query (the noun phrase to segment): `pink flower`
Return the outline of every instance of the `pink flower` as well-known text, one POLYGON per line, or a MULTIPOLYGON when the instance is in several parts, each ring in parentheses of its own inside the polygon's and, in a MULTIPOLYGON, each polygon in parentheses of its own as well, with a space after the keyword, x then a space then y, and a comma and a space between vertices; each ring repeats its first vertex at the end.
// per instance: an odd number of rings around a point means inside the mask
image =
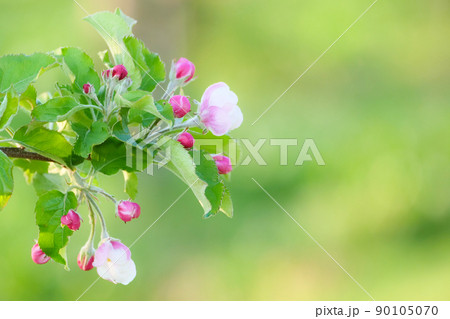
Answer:
POLYGON ((40 248, 37 242, 32 248, 31 251, 31 257, 34 263, 35 262, 37 264, 44 264, 48 262, 51 258, 45 255, 45 254, 40 248))
POLYGON ((191 109, 191 105, 187 97, 179 95, 174 95, 169 101, 169 102, 173 109, 174 115, 177 118, 181 118, 185 116, 191 109))
POLYGON ((124 65, 120 64, 121 65, 116 65, 112 70, 112 76, 114 77, 118 77, 119 80, 121 80, 125 78, 128 74, 128 72, 124 65))
POLYGON ((215 162, 219 172, 219 174, 227 174, 231 172, 232 170, 232 166, 230 158, 226 157, 228 156, 220 155, 215 155, 213 156, 212 156, 215 162))
POLYGON ((199 113, 200 118, 206 128, 210 130, 214 135, 219 136, 226 134, 229 131, 238 128, 241 124, 243 120, 243 116, 241 111, 237 104, 238 98, 235 93, 230 90, 227 84, 221 82, 212 85, 207 88, 202 97, 199 113))
POLYGON ((87 83, 83 85, 83 90, 85 94, 88 94, 92 92, 93 88, 93 86, 89 83, 87 83))
POLYGON ((190 81, 193 77, 195 72, 195 66, 192 62, 185 58, 181 58, 175 63, 175 67, 176 77, 178 79, 185 79, 184 82, 186 83, 190 81))
POLYGON ((184 148, 189 149, 193 147, 195 141, 193 137, 190 133, 186 132, 184 132, 180 134, 177 140, 179 142, 183 145, 184 148))
POLYGON ((131 257, 131 253, 127 246, 126 246, 119 241, 108 238, 101 243, 96 251, 93 266, 97 267, 97 271, 100 277, 115 283, 120 283, 126 285, 134 279, 136 275, 136 267, 131 257))
POLYGON ((83 248, 85 247, 83 247, 78 255, 77 259, 77 263, 80 269, 84 271, 88 271, 92 269, 94 267, 93 265, 94 259, 94 255, 88 251, 83 248))
POLYGON ((61 222, 62 224, 67 226, 70 229, 74 231, 78 230, 80 227, 81 222, 81 218, 80 215, 73 210, 71 208, 67 214, 61 217, 61 222))
POLYGON ((125 223, 126 222, 132 221, 131 220, 139 217, 141 212, 141 208, 140 208, 139 204, 131 202, 132 201, 120 201, 117 207, 117 214, 121 220, 122 219, 125 223))

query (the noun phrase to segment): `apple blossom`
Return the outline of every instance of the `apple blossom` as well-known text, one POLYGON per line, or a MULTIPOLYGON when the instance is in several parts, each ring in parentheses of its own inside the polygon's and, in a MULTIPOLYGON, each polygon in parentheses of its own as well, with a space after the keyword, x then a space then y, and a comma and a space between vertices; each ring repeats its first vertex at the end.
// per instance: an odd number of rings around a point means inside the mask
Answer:
POLYGON ((35 262, 37 264, 44 264, 48 262, 51 258, 46 255, 45 254, 40 248, 37 242, 32 248, 31 251, 31 257, 34 263, 35 262))
POLYGON ((181 118, 185 116, 191 109, 191 105, 187 97, 180 95, 174 95, 169 101, 169 102, 172 107, 174 114, 175 118, 181 118))
POLYGON ((118 205, 117 206, 117 214, 121 220, 122 219, 125 223, 126 222, 132 221, 131 220, 139 217, 141 212, 141 209, 139 204, 129 201, 120 201, 118 205))
POLYGON ((188 132, 182 132, 178 137, 177 141, 181 143, 182 144, 184 148, 189 149, 193 147, 195 141, 192 135, 188 132))
POLYGON ((114 66, 112 70, 112 76, 118 78, 118 80, 121 80, 125 78, 128 74, 128 72, 124 65, 120 64, 115 66, 114 66))
POLYGON ((131 258, 131 253, 127 246, 126 246, 119 241, 108 238, 102 241, 95 253, 95 256, 93 264, 97 269, 99 276, 114 283, 120 283, 126 285, 130 283, 136 276, 136 269, 135 264, 131 258))
POLYGON ((80 227, 81 222, 81 218, 79 214, 73 210, 71 208, 67 214, 62 216, 61 218, 61 222, 62 224, 67 226, 70 229, 74 231, 78 230, 80 227))
POLYGON ((226 157, 228 156, 220 155, 215 155, 213 156, 212 156, 215 162, 219 172, 219 174, 227 174, 231 172, 232 170, 232 166, 230 158, 226 157))
POLYGON ((235 93, 231 91, 227 84, 220 82, 208 87, 203 94, 199 110, 199 116, 202 122, 208 130, 209 129, 215 136, 221 136, 225 134, 229 131, 238 128, 241 124, 243 120, 242 112, 237 104, 238 98, 235 93))
POLYGON ((175 64, 175 70, 176 78, 179 79, 184 79, 185 83, 189 82, 193 77, 195 72, 195 66, 192 62, 185 58, 180 58, 175 64))

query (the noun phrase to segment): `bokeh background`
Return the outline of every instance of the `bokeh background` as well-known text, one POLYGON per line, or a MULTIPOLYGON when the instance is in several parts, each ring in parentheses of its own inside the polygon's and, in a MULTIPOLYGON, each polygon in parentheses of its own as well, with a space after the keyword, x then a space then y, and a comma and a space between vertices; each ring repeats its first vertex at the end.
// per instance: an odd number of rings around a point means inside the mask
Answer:
MULTIPOLYGON (((267 144, 261 149, 267 166, 251 165, 235 169, 231 186, 235 207, 235 218, 229 219, 223 215, 207 220, 202 219, 202 211, 191 192, 186 193, 131 249, 138 271, 136 279, 129 286, 115 285, 100 279, 80 300, 368 300, 368 296, 254 183, 254 178, 333 255, 336 260, 378 300, 450 299, 450 59, 450 3, 446 0, 420 1, 380 1, 294 86, 252 127, 253 121, 371 4, 372 0, 301 0, 219 0, 77 1, 90 13, 118 8, 139 21, 134 31, 151 50, 160 53, 168 66, 171 59, 185 56, 196 64, 198 78, 185 91, 198 99, 209 84, 225 80, 238 95, 245 119, 244 124, 232 134, 255 142, 260 138, 297 138, 300 146, 290 148, 288 166, 279 166, 279 148, 267 144), (305 138, 313 138, 325 161, 325 167, 307 161, 302 167, 293 165, 305 138)), ((2 261, 0 265, 0 300, 76 300, 97 278, 96 271, 83 272, 76 266, 76 254, 88 235, 88 227, 84 227, 72 237, 69 248, 71 272, 52 262, 40 267, 30 260, 30 249, 37 234, 34 218, 35 192, 15 169, 16 190, 6 209, 0 213, 0 235, 2 261)), ((80 46, 99 62, 96 52, 107 48, 100 37, 82 18, 87 15, 73 0, 13 1, 0 0, 0 54, 49 51, 61 46, 80 46)), ((125 225, 114 217, 113 206, 103 202, 111 234, 129 245, 162 214, 185 189, 184 185, 168 172, 160 171, 154 176, 141 175, 138 199, 143 209, 141 218, 125 225)), ((121 176, 101 179, 108 190, 125 199, 121 176)), ((43 76, 39 89, 63 75, 50 71, 43 76)))

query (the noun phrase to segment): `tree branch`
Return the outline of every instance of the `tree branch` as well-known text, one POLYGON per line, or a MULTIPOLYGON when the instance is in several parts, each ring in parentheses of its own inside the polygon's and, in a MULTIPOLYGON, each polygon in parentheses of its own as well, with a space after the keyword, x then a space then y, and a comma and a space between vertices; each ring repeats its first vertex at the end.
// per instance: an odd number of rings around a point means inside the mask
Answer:
POLYGON ((36 153, 27 151, 21 148, 13 147, 0 147, 0 151, 4 152, 8 157, 15 158, 21 158, 35 160, 52 162, 56 162, 55 161, 51 159, 36 153))

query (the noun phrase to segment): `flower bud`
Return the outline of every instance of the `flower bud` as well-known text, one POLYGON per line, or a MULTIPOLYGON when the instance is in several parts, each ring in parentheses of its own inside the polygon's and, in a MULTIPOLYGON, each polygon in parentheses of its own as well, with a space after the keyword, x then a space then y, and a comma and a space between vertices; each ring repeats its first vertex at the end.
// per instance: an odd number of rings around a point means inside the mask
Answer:
POLYGON ((45 254, 40 248, 37 242, 32 248, 31 251, 31 257, 34 263, 35 262, 37 264, 44 264, 48 262, 51 258, 45 255, 45 254))
POLYGON ((95 250, 92 248, 87 247, 89 246, 83 246, 78 254, 77 263, 80 269, 84 271, 88 271, 90 270, 95 266, 93 266, 95 250))
POLYGON ((124 65, 120 64, 121 65, 116 65, 112 70, 112 76, 114 77, 118 77, 118 80, 121 80, 125 78, 128 74, 128 72, 124 65))
POLYGON ((71 208, 67 214, 62 216, 61 218, 61 222, 62 224, 67 226, 70 229, 75 231, 79 229, 80 227, 81 222, 81 218, 80 215, 73 210, 71 208))
POLYGON ((90 83, 87 83, 83 85, 83 90, 85 94, 89 94, 92 93, 94 88, 93 87, 90 83))
POLYGON ((215 162, 219 172, 219 174, 227 174, 231 172, 232 170, 231 160, 227 156, 221 155, 215 155, 213 156, 212 156, 215 162))
POLYGON ((186 132, 184 132, 180 134, 177 140, 179 142, 183 145, 184 148, 189 149, 193 147, 195 141, 193 137, 190 133, 186 132))
POLYGON ((111 70, 109 69, 105 70, 102 72, 102 77, 105 79, 109 78, 111 75, 111 70))
POLYGON ((191 105, 187 97, 179 95, 174 95, 169 101, 169 102, 173 109, 174 115, 177 118, 181 118, 185 116, 191 109, 191 105))
POLYGON ((121 220, 122 219, 125 223, 126 222, 132 221, 131 220, 139 217, 141 212, 141 209, 139 205, 130 201, 120 201, 117 207, 117 214, 121 220))
POLYGON ((179 79, 185 79, 184 82, 186 83, 190 81, 193 77, 195 72, 195 66, 192 62, 185 58, 180 58, 175 64, 175 70, 176 78, 179 79))

